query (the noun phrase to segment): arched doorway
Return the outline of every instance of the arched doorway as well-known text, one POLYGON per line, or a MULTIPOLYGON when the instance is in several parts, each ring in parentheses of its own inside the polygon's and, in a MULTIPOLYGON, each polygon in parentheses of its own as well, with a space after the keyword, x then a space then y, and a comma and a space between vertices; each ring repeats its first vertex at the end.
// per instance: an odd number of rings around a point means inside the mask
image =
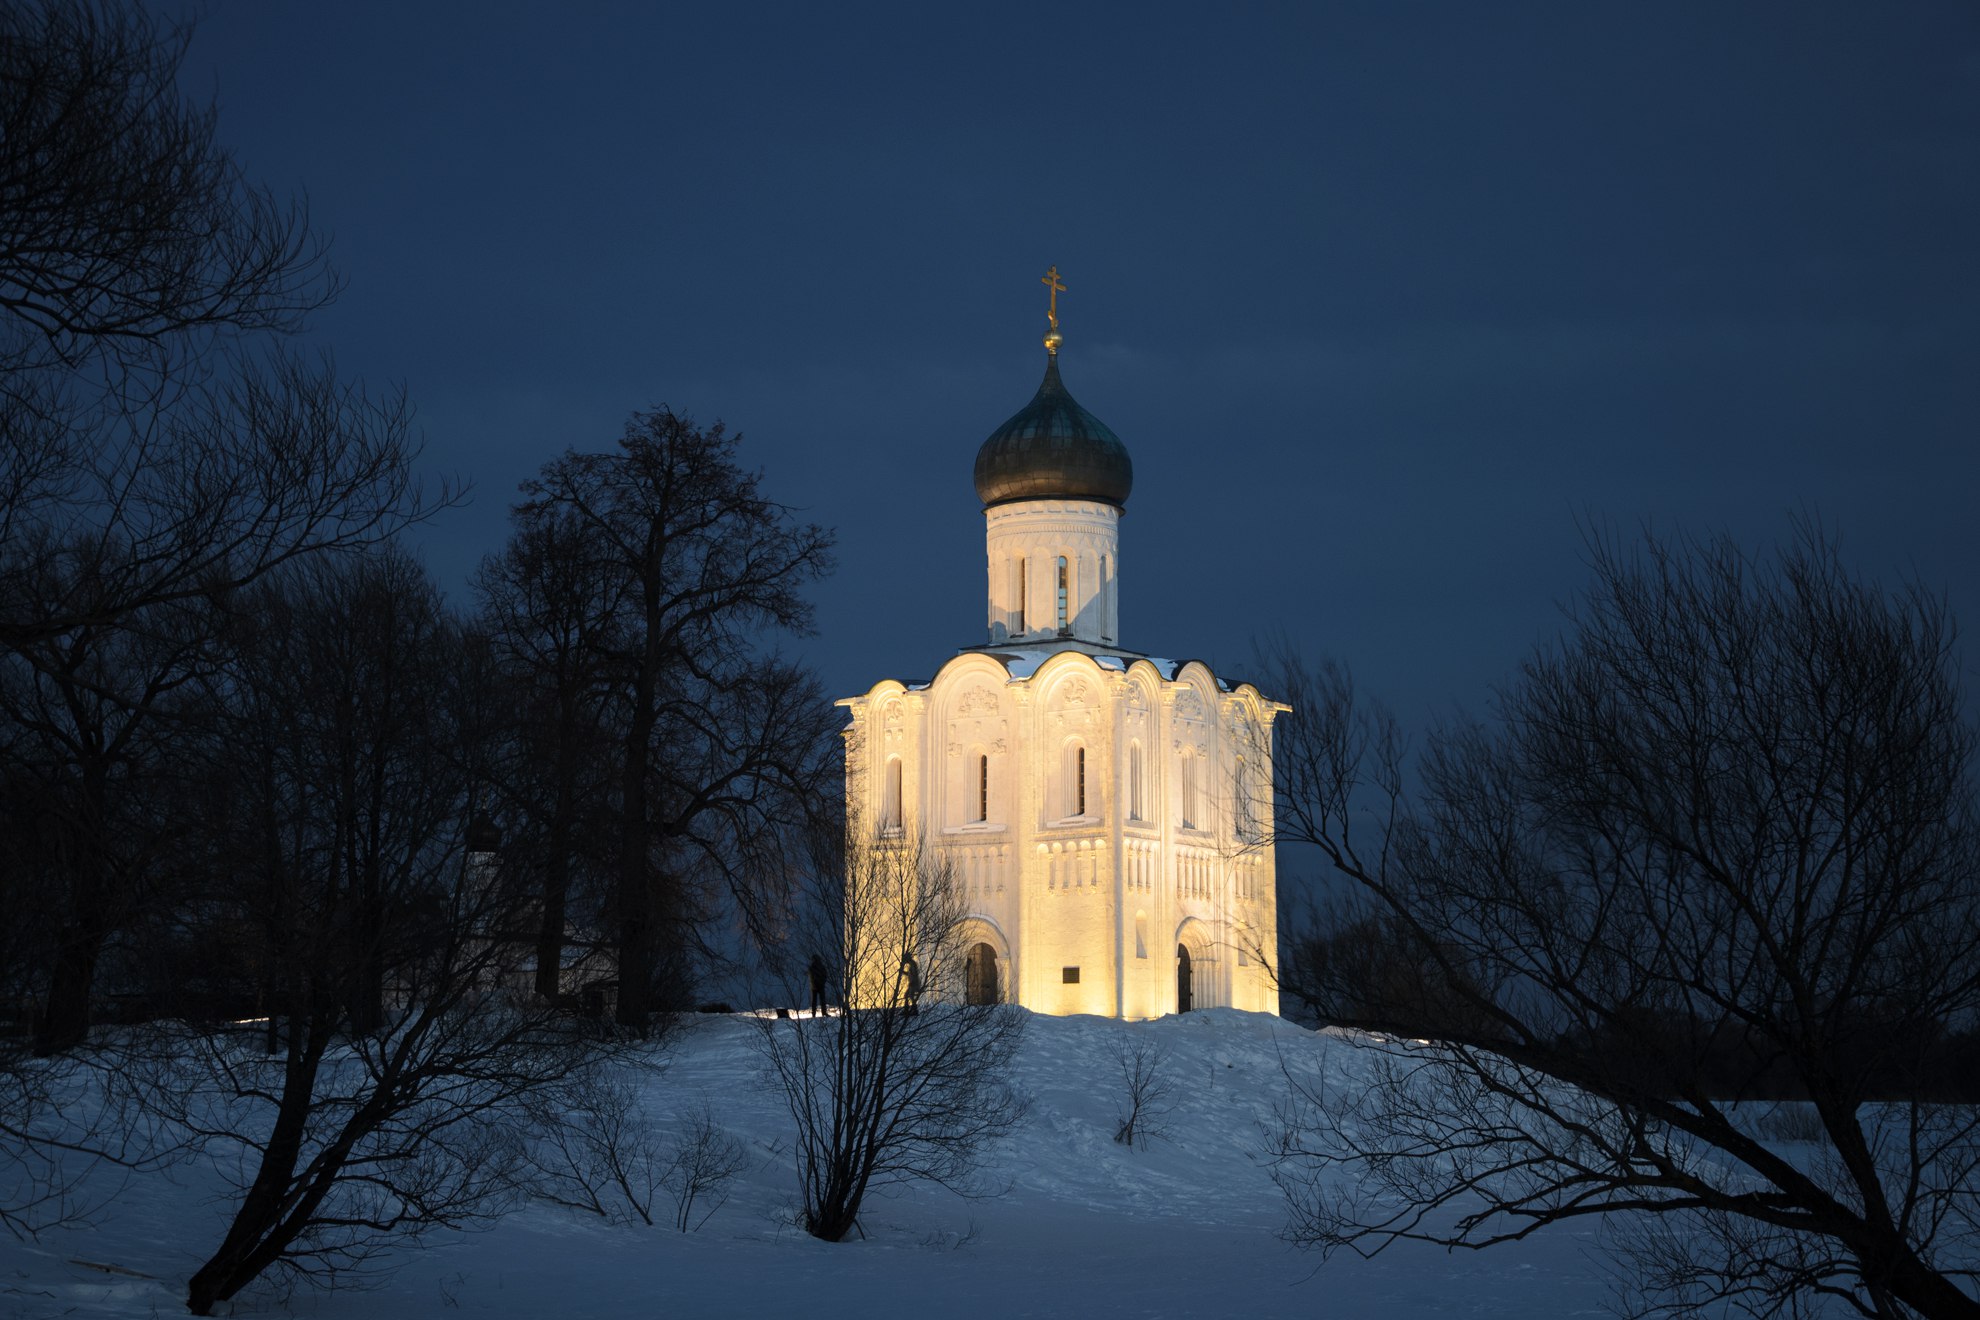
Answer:
POLYGON ((1185 1013, 1191 1011, 1193 998, 1193 975, 1191 955, 1186 945, 1177 944, 1177 1013, 1185 1013))
POLYGON ((979 942, 970 947, 965 957, 965 1002, 970 1005, 990 1005, 1000 1002, 996 953, 990 944, 979 942))

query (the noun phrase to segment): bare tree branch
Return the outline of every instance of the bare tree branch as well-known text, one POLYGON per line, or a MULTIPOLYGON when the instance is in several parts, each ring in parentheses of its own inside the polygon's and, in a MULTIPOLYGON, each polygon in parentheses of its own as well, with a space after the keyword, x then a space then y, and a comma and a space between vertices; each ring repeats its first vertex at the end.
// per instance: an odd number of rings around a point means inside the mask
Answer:
MULTIPOLYGON (((1629 1241, 1651 1306, 1676 1310, 1728 1298, 1760 1315, 1792 1314, 1817 1294, 1840 1297, 1867 1315, 1977 1315, 1979 1120, 1955 1065, 1980 1020, 1980 854, 1972 776, 1976 738, 1958 688, 1952 625, 1939 601, 1913 588, 1891 596, 1850 576, 1818 527, 1770 560, 1756 563, 1725 541, 1593 546, 1594 585, 1574 609, 1572 635, 1533 658, 1500 697, 1498 727, 1459 723, 1430 742, 1417 809, 1395 815, 1380 852, 1364 852, 1346 836, 1357 794, 1398 802, 1393 772, 1338 682, 1292 716, 1289 791, 1306 797, 1279 814, 1282 831, 1320 845, 1348 886, 1323 931, 1287 959, 1290 980, 1327 1020, 1368 1030, 1366 1078, 1296 1095, 1283 1126, 1279 1170, 1298 1241, 1367 1252, 1401 1237, 1478 1248, 1570 1218, 1659 1215, 1629 1241), (1756 1126, 1782 1103, 1798 1105, 1812 1142, 1791 1156, 1756 1126)), ((1295 668, 1279 688, 1315 685, 1295 668)))
POLYGON ((1006 1083, 1007 1068, 1021 1042, 1026 1015, 1012 1005, 966 1003, 964 957, 966 907, 952 871, 916 841, 866 841, 854 820, 845 835, 820 838, 808 906, 814 940, 828 950, 832 978, 845 988, 845 1008, 837 1014, 800 1019, 758 1018, 760 1044, 785 1093, 797 1126, 797 1169, 805 1229, 830 1242, 854 1232, 867 1193, 894 1182, 931 1181, 964 1194, 976 1194, 985 1144, 1015 1128, 1026 1104, 1006 1083))

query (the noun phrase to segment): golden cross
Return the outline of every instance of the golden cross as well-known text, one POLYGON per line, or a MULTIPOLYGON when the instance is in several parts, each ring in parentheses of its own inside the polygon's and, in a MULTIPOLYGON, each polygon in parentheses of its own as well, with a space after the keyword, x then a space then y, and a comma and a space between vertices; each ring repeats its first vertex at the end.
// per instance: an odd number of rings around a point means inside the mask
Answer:
POLYGON ((1041 280, 1050 290, 1050 304, 1048 310, 1048 321, 1051 327, 1056 330, 1058 325, 1056 314, 1056 296, 1058 292, 1065 291, 1066 287, 1061 281, 1055 264, 1041 280))

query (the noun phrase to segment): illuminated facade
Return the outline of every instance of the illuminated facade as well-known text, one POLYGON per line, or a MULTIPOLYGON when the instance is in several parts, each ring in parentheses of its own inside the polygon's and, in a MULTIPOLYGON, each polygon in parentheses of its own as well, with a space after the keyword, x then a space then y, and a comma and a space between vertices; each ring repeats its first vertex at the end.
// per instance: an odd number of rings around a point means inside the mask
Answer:
POLYGON ((1203 663, 1159 659, 1118 646, 1118 528, 1133 477, 1125 446, 1066 392, 1059 376, 1055 273, 1046 375, 1034 400, 983 443, 974 473, 986 520, 988 645, 964 649, 925 684, 884 681, 848 700, 848 795, 853 823, 876 846, 919 838, 951 868, 970 912, 962 981, 970 998, 1001 997, 1041 1012, 1143 1018, 1213 1005, 1277 1012, 1275 876, 1271 838, 1271 722, 1284 708, 1247 685, 1226 686, 1203 663))

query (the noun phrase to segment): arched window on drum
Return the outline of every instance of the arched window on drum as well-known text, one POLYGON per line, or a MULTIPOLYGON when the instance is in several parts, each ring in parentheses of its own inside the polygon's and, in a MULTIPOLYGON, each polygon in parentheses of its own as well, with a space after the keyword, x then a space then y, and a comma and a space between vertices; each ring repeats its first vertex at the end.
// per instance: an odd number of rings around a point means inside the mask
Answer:
POLYGON ((904 828, 903 767, 900 758, 892 757, 886 764, 883 785, 880 826, 880 830, 883 835, 893 836, 901 834, 904 828))

